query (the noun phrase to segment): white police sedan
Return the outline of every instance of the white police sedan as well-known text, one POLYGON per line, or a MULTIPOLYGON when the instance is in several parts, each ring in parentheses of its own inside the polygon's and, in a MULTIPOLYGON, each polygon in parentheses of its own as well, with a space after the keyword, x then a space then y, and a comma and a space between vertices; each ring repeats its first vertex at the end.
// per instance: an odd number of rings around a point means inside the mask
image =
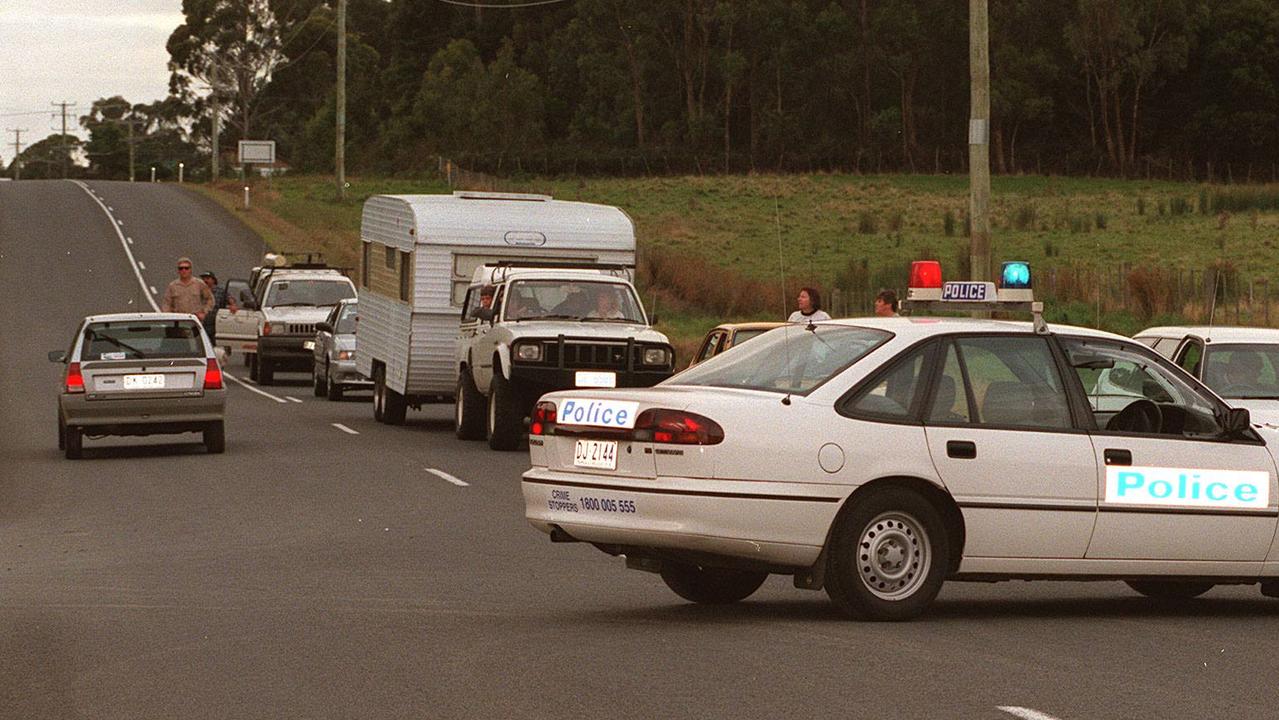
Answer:
MULTIPOLYGON (((854 319, 781 327, 648 390, 574 390, 545 395, 530 426, 531 468, 522 477, 527 519, 557 542, 588 542, 607 553, 625 556, 628 566, 658 572, 672 590, 695 603, 728 603, 749 597, 770 573, 792 575, 797 587, 825 590, 840 609, 852 617, 894 621, 919 615, 947 580, 1119 579, 1146 596, 1189 599, 1219 584, 1260 583, 1263 594, 1279 594, 1275 446, 1279 437, 1251 425, 1247 410, 1230 408, 1187 373, 1140 343, 1096 330, 1024 322, 916 317, 854 319)), ((941 273, 913 272, 912 296, 941 295, 941 273)), ((996 288, 950 293, 954 297, 991 300, 996 288)))

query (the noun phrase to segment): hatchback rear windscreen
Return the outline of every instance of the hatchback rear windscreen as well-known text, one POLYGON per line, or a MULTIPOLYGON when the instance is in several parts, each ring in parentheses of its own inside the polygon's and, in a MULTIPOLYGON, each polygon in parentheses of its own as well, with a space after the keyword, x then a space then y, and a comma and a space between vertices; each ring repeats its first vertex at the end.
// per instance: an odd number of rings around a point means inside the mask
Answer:
POLYGON ((130 321, 95 323, 86 328, 81 361, 142 359, 151 358, 202 358, 205 354, 199 327, 189 320, 139 321, 130 321))

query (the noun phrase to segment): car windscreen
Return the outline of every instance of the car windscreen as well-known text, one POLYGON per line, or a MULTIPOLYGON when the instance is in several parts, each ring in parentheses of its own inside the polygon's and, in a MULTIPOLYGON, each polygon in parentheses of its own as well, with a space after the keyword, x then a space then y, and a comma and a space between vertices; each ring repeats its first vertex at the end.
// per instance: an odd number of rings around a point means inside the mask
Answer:
POLYGON ((1223 398, 1244 399, 1279 399, 1279 344, 1214 344, 1207 347, 1203 377, 1205 383, 1223 398))
POLYGON ((358 311, 356 304, 348 304, 343 306, 339 313, 335 329, 335 334, 353 334, 356 332, 358 311))
POLYGON ((644 317, 638 301, 629 285, 618 283, 565 280, 526 280, 511 283, 504 300, 506 320, 529 320, 556 319, 618 322, 623 323, 644 323, 644 317))
POLYGON ((333 305, 342 300, 356 297, 355 292, 349 283, 344 281, 309 279, 277 280, 269 286, 263 307, 290 306, 322 306, 333 305))
POLYGON ((841 372, 891 337, 890 333, 875 329, 827 324, 800 325, 796 324, 773 329, 732 352, 720 354, 673 377, 662 384, 709 386, 753 389, 795 394, 805 394, 841 372))
POLYGON ((85 328, 80 361, 205 357, 205 352, 199 328, 192 320, 134 320, 128 321, 94 323, 85 328))

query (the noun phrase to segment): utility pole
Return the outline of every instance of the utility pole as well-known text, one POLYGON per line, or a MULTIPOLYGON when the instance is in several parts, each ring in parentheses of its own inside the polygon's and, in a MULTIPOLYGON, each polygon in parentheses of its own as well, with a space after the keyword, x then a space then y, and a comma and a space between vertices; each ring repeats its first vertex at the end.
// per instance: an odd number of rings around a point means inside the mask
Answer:
POLYGON ((134 126, 141 121, 135 118, 130 118, 122 121, 127 125, 128 131, 127 141, 129 157, 129 182, 134 182, 135 178, 135 150, 136 144, 141 138, 135 138, 134 133, 134 126))
POLYGON ((27 132, 26 128, 17 129, 9 128, 6 131, 14 133, 15 139, 12 144, 15 149, 15 154, 13 163, 14 171, 14 180, 20 180, 22 164, 21 159, 21 144, 20 137, 23 132, 27 132))
POLYGON ((212 132, 211 138, 212 150, 212 179, 215 183, 218 181, 220 172, 219 145, 220 121, 220 107, 218 97, 218 89, 215 85, 212 90, 211 100, 212 106, 212 116, 211 120, 212 132))
POLYGON ((61 130, 62 156, 62 176, 65 180, 68 176, 68 165, 69 155, 66 144, 67 130, 67 107, 74 107, 76 103, 65 102, 51 102, 52 106, 61 108, 61 130))
POLYGON ((347 0, 338 0, 337 41, 337 54, 336 103, 335 122, 336 126, 335 155, 337 196, 338 200, 346 200, 345 179, 345 125, 346 103, 346 22, 347 0))
POLYGON ((988 33, 988 0, 969 0, 970 10, 970 88, 971 108, 969 134, 970 174, 970 248, 971 280, 990 281, 992 272, 989 212, 991 190, 989 160, 990 116, 990 89, 988 33))

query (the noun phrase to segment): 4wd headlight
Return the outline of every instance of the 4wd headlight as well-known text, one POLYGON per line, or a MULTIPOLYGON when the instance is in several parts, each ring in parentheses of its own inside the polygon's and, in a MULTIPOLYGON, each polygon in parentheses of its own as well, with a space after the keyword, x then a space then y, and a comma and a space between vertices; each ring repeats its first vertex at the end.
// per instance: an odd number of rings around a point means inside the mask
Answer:
POLYGON ((521 344, 516 346, 515 351, 517 359, 529 362, 537 362, 542 360, 542 346, 539 344, 521 344))
POLYGON ((643 354, 643 363, 646 365, 663 365, 668 363, 668 351, 664 348, 656 347, 654 348, 645 348, 643 354))

